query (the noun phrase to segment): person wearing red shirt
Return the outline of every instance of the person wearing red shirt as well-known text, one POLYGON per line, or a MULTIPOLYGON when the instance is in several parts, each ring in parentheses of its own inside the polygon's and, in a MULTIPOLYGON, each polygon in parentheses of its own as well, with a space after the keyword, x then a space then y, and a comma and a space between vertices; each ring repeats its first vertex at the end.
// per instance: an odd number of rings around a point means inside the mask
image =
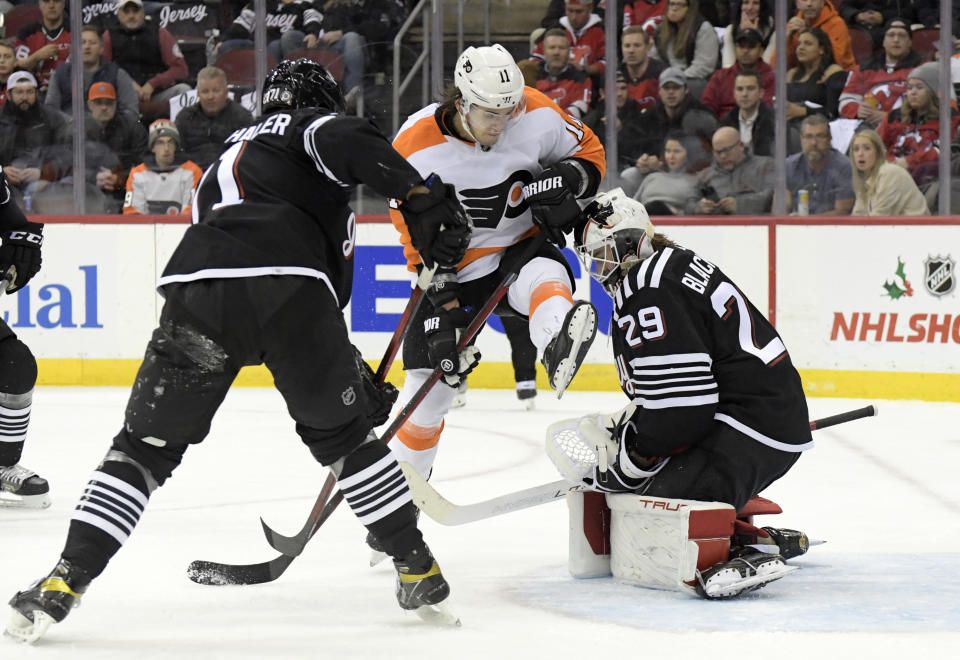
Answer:
POLYGON ((618 71, 618 76, 622 76, 628 86, 628 96, 638 102, 641 110, 652 108, 656 103, 658 96, 659 84, 658 80, 660 75, 666 67, 663 61, 647 56, 653 43, 651 35, 639 26, 630 26, 624 30, 622 36, 621 51, 623 60, 618 71))
POLYGON ((741 73, 754 72, 759 74, 763 82, 763 103, 772 106, 774 94, 774 71, 762 58, 764 46, 761 34, 754 29, 742 29, 737 32, 735 44, 736 62, 731 66, 716 71, 711 77, 701 97, 701 102, 719 118, 723 117, 737 106, 734 93, 735 77, 741 73))
POLYGON ((569 61, 570 43, 566 31, 560 28, 552 28, 545 33, 543 42, 544 58, 538 65, 537 72, 536 88, 556 102, 559 107, 575 118, 581 119, 590 107, 592 96, 592 81, 583 71, 576 68, 569 61))
POLYGON ((667 7, 667 0, 635 0, 624 5, 623 12, 623 30, 633 26, 639 26, 648 34, 652 36, 659 24, 663 21, 667 7))
MULTIPOLYGON (((571 44, 570 61, 576 68, 581 69, 589 76, 602 76, 605 71, 605 35, 601 18, 592 12, 594 5, 590 0, 566 0, 566 14, 560 20, 560 25, 567 33, 571 44)), ((530 56, 539 60, 544 59, 542 40, 534 49, 530 56)))
POLYGON ((70 34, 64 19, 66 0, 39 0, 42 21, 26 25, 19 30, 15 44, 15 50, 18 68, 32 72, 36 75, 41 95, 46 91, 54 70, 68 58, 70 46, 70 34))

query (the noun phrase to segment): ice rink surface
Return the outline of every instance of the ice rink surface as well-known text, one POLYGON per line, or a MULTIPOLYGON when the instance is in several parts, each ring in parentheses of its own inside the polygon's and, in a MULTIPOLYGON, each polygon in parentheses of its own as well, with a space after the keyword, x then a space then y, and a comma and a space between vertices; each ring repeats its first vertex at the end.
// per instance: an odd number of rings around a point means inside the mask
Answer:
MULTIPOLYGON (((574 580, 567 574, 567 512, 563 501, 468 525, 447 528, 425 519, 420 525, 454 591, 450 602, 463 621, 461 629, 433 629, 397 607, 393 594, 394 571, 388 563, 369 569, 363 530, 345 506, 333 516, 281 578, 265 586, 203 587, 187 580, 184 569, 194 558, 253 564, 276 556, 261 535, 258 515, 283 534, 299 530, 326 475, 300 443, 279 396, 271 390, 235 389, 230 393, 205 443, 190 449, 177 473, 153 498, 136 532, 83 598, 83 604, 33 648, 0 637, 0 659, 145 660, 156 658, 447 658, 704 658, 847 658, 960 657, 960 404, 810 399, 811 419, 879 402, 880 416, 814 432, 816 447, 764 494, 782 505, 784 514, 757 518, 757 524, 796 528, 828 543, 793 561, 802 569, 740 600, 709 602, 678 593, 647 590, 606 579, 574 580)), ((127 390, 103 388, 42 388, 35 393, 32 424, 23 463, 50 480, 53 506, 45 511, 0 510, 0 597, 4 600, 52 568, 61 549, 73 505, 121 422, 127 390)), ((625 403, 621 394, 570 392, 559 402, 542 390, 534 412, 522 411, 511 391, 469 391, 467 407, 450 413, 432 483, 453 502, 469 503, 559 478, 542 449, 543 429, 553 421, 600 410, 615 410, 625 403)))

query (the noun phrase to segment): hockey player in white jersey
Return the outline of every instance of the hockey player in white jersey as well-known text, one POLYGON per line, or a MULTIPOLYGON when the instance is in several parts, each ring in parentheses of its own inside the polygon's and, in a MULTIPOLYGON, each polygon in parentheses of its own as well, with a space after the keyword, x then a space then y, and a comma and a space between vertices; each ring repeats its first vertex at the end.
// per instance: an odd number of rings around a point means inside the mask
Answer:
MULTIPOLYGON (((502 281, 506 267, 516 264, 528 241, 543 231, 549 238, 536 255, 519 269, 519 275, 495 313, 529 318, 529 334, 546 369, 551 385, 561 397, 583 360, 596 332, 596 309, 589 303, 573 299, 573 277, 559 247, 581 211, 577 201, 594 195, 606 169, 603 147, 590 129, 565 113, 540 91, 524 86, 522 75, 510 54, 499 45, 466 48, 455 65, 454 86, 445 92, 444 101, 427 106, 407 119, 394 141, 394 146, 419 172, 435 172, 453 186, 474 226, 466 256, 455 269, 438 271, 402 348, 406 377, 400 403, 410 399, 437 366, 444 370, 444 383, 434 387, 399 431, 391 449, 425 476, 431 471, 444 421, 461 378, 476 364, 480 354, 471 346, 458 356, 456 346, 459 334, 502 281)), ((411 244, 399 214, 392 209, 392 219, 399 230, 411 272, 420 268, 420 257, 411 244)))
MULTIPOLYGON (((787 472, 803 452, 813 446, 802 382, 777 331, 717 266, 655 232, 644 207, 618 189, 597 197, 584 211, 585 223, 576 230, 576 250, 586 269, 614 299, 612 342, 620 386, 632 403, 612 419, 596 415, 584 419, 598 427, 582 434, 594 441, 597 456, 604 456, 583 480, 588 489, 609 493, 634 493, 649 497, 728 503, 739 512, 756 495, 787 472)), ((759 537, 739 540, 740 548, 731 548, 730 558, 702 571, 696 591, 707 597, 729 597, 783 576, 789 569, 783 561, 807 551, 807 536, 793 530, 767 528, 753 530, 759 537)))

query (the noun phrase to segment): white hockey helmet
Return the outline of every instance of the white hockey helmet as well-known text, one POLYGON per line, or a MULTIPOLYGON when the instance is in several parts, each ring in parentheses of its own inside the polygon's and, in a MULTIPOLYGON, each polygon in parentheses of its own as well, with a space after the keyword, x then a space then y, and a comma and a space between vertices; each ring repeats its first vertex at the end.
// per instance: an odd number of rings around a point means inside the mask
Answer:
POLYGON ((524 81, 521 71, 508 51, 500 43, 491 46, 477 47, 468 47, 458 58, 454 71, 454 82, 461 95, 464 106, 464 112, 468 112, 471 106, 475 105, 490 109, 496 109, 520 107, 524 100, 524 81))
POLYGON ((653 254, 652 242, 655 230, 643 204, 625 195, 620 187, 597 196, 582 212, 587 222, 575 236, 575 248, 579 258, 590 275, 602 285, 609 295, 613 296, 617 286, 628 270, 653 254))

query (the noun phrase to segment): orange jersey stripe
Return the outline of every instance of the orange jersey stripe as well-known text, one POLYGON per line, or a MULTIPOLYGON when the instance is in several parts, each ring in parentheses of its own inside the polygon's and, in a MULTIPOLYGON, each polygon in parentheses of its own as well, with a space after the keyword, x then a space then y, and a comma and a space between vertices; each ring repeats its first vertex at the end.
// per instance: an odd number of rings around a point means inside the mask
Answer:
POLYGON ((442 421, 439 427, 420 427, 408 421, 401 426, 396 435, 399 440, 407 447, 411 449, 420 451, 429 449, 437 445, 445 423, 442 421))
POLYGON ((532 317, 537 307, 551 297, 558 296, 563 297, 573 304, 572 292, 567 284, 557 281, 543 282, 532 291, 528 316, 532 317))
POLYGON ((560 114, 569 126, 568 131, 577 137, 581 149, 570 157, 588 161, 598 168, 601 180, 605 174, 606 168, 606 158, 604 149, 598 137, 588 126, 570 116, 565 112, 552 100, 537 89, 526 87, 525 92, 527 113, 540 108, 549 108, 560 114))

